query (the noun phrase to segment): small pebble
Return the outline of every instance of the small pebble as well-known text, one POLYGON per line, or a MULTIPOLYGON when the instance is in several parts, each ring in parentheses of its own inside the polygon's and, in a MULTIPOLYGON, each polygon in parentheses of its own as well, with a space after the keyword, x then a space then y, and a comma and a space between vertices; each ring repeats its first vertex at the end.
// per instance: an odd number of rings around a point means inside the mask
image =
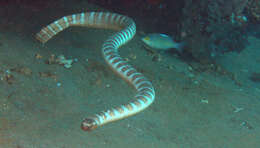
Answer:
POLYGON ((195 77, 196 76, 192 73, 188 73, 188 77, 191 78, 195 77))
POLYGON ((210 102, 208 100, 204 99, 202 99, 201 102, 202 103, 208 104, 210 102))
POLYGON ((172 69, 175 67, 172 65, 168 65, 167 68, 171 70, 172 69))
POLYGON ((58 86, 56 87, 60 87, 61 85, 61 83, 59 81, 56 85, 58 86))
POLYGON ((196 80, 195 79, 194 84, 198 85, 200 83, 196 80))
POLYGON ((233 112, 236 113, 241 111, 245 109, 243 108, 237 108, 237 106, 233 112))
POLYGON ((191 71, 193 71, 193 68, 190 66, 188 66, 188 70, 191 71))
POLYGON ((160 55, 158 54, 159 55, 154 55, 152 59, 152 61, 157 62, 163 61, 162 60, 162 59, 160 55))

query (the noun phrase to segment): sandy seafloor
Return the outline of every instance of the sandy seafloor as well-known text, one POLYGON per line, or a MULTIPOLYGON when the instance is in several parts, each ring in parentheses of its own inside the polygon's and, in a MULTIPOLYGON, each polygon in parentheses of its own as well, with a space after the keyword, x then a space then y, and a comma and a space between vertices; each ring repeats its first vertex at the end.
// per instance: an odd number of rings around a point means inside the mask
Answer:
MULTIPOLYGON (((102 11, 102 9, 86 3, 72 5, 60 6, 55 10, 56 5, 44 10, 33 10, 29 7, 6 6, 0 8, 0 75, 1 79, 0 84, 0 148, 130 148, 256 148, 260 147, 260 83, 255 83, 249 80, 251 72, 260 72, 260 40, 253 37, 249 37, 250 45, 239 54, 235 53, 229 53, 217 59, 217 63, 228 72, 198 71, 177 57, 167 54, 162 54, 160 62, 154 62, 141 43, 138 33, 135 38, 119 50, 122 57, 128 58, 130 63, 152 81, 156 91, 156 100, 149 108, 135 116, 101 127, 91 132, 84 132, 79 128, 82 119, 100 111, 128 102, 135 94, 135 90, 122 80, 110 70, 104 61, 100 49, 103 42, 113 31, 74 27, 70 28, 59 34, 43 46, 32 37, 42 27, 62 16, 88 10, 95 10, 102 11), (67 58, 78 59, 69 70, 58 64, 45 64, 52 54, 57 56, 62 54, 67 58), (36 59, 35 54, 41 55, 43 58, 36 59), (8 74, 13 77, 6 78, 8 74)), ((141 28, 137 28, 137 32, 141 32, 141 28)))

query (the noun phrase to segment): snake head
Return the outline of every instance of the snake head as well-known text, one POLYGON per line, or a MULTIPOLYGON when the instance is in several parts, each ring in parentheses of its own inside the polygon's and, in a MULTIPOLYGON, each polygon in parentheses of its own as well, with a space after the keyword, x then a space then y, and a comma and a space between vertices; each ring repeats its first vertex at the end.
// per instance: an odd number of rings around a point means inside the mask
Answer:
POLYGON ((90 118, 87 118, 83 120, 81 124, 81 129, 85 131, 89 131, 93 130, 97 128, 97 124, 95 120, 90 118))

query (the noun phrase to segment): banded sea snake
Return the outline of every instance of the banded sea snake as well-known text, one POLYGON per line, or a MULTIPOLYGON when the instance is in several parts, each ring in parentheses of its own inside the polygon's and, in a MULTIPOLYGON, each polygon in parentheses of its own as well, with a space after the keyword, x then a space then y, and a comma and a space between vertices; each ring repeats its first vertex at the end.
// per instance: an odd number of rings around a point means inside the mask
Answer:
POLYGON ((102 53, 105 60, 108 65, 118 74, 125 80, 131 84, 137 91, 137 93, 132 101, 128 103, 99 113, 87 118, 82 121, 81 125, 81 129, 85 131, 90 131, 104 124, 128 117, 137 113, 147 108, 154 100, 155 96, 155 92, 153 87, 150 81, 142 74, 136 71, 127 61, 120 57, 118 52, 118 48, 133 38, 136 32, 136 26, 133 20, 129 17, 114 13, 104 12, 85 12, 87 13, 82 13, 65 16, 57 20, 45 27, 41 29, 39 33, 36 34, 36 39, 42 43, 46 42, 58 33, 71 26, 84 26, 88 27, 109 29, 118 30, 118 32, 108 38, 104 43, 102 47, 102 53))

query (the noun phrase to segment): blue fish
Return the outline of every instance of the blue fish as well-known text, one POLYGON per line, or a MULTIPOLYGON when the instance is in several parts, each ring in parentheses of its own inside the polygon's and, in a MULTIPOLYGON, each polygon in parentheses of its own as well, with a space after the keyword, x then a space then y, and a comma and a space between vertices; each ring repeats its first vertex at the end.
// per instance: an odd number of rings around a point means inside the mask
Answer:
POLYGON ((153 49, 160 51, 165 51, 170 49, 175 48, 177 51, 182 52, 182 47, 183 49, 184 44, 183 42, 179 43, 175 42, 172 38, 165 34, 155 33, 150 33, 152 34, 147 34, 146 36, 141 39, 144 43, 146 45, 150 48, 153 49))

